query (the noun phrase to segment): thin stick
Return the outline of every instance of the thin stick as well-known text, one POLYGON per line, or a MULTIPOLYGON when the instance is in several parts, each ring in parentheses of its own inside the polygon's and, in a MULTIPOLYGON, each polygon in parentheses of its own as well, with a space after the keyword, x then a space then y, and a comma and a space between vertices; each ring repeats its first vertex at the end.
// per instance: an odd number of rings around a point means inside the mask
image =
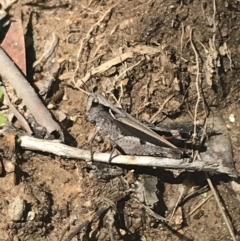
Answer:
POLYGON ((181 30, 182 30, 180 42, 181 50, 181 52, 182 54, 183 44, 184 30, 184 26, 182 22, 181 26, 181 30))
POLYGON ((190 216, 198 209, 205 203, 214 195, 212 194, 210 195, 198 205, 188 214, 188 218, 190 216))
MULTIPOLYGON (((92 69, 88 72, 86 74, 81 80, 80 83, 78 80, 78 83, 74 81, 73 81, 75 85, 79 88, 89 80, 91 76, 92 76, 98 73, 102 73, 104 72, 113 66, 116 65, 129 58, 133 58, 134 54, 134 53, 129 51, 125 53, 112 59, 104 63, 97 67, 92 69)), ((75 78, 74 76, 73 78, 75 78)))
MULTIPOLYGON (((172 221, 170 220, 168 220, 160 215, 156 213, 150 208, 147 206, 142 204, 141 206, 145 209, 148 214, 153 217, 157 220, 159 220, 164 223, 167 223, 169 225, 173 225, 172 221)), ((139 200, 135 200, 138 201, 140 204, 139 200)))
POLYGON ((162 104, 157 112, 151 117, 149 121, 151 124, 155 122, 155 118, 162 110, 166 103, 170 101, 174 96, 174 94, 173 94, 169 96, 168 96, 164 102, 162 104))
MULTIPOLYGON (((221 165, 221 163, 217 163, 216 159, 210 155, 206 152, 201 154, 204 161, 200 160, 195 160, 193 163, 190 158, 178 159, 167 158, 148 156, 137 156, 119 155, 113 156, 111 160, 111 164, 133 165, 138 166, 144 166, 159 167, 171 169, 180 169, 189 170, 204 171, 208 171, 216 173, 224 173, 230 175, 228 176, 236 177, 237 175, 232 169, 221 165)), ((21 136, 19 139, 21 147, 25 149, 38 151, 47 153, 51 153, 60 156, 84 160, 90 160, 91 156, 91 152, 89 150, 85 150, 72 147, 66 145, 55 141, 43 140, 28 136, 21 136)), ((106 163, 109 163, 109 160, 111 153, 100 153, 94 152, 93 156, 93 160, 106 163)))
POLYGON ((230 234, 231 235, 233 240, 236 241, 236 238, 232 228, 230 224, 230 222, 225 212, 224 211, 223 205, 222 205, 220 200, 216 191, 208 174, 208 173, 205 172, 205 174, 208 184, 209 185, 212 192, 217 203, 219 209, 226 224, 230 234))
POLYGON ((19 98, 23 99, 24 103, 27 107, 38 123, 39 124, 47 129, 48 133, 51 133, 55 131, 59 131, 62 136, 61 128, 57 122, 53 120, 51 114, 47 108, 43 104, 37 95, 32 87, 7 55, 1 47, 0 49, 0 73, 3 78, 10 83, 15 90, 19 98))
POLYGON ((80 224, 70 233, 66 239, 63 240, 65 241, 71 241, 74 237, 74 236, 78 234, 81 230, 82 229, 91 223, 94 219, 98 218, 106 211, 111 207, 109 206, 105 206, 107 207, 103 207, 98 210, 93 214, 92 215, 89 219, 85 220, 84 222, 80 224))
POLYGON ((120 76, 116 76, 118 77, 114 80, 117 81, 121 76, 122 78, 122 74, 123 75, 128 71, 134 68, 140 64, 143 60, 140 60, 140 61, 133 65, 124 70, 123 72, 118 75, 120 76))
POLYGON ((186 187, 183 187, 181 192, 175 205, 172 212, 170 217, 170 221, 172 221, 174 215, 177 209, 179 204, 181 201, 185 191, 184 188, 186 187))

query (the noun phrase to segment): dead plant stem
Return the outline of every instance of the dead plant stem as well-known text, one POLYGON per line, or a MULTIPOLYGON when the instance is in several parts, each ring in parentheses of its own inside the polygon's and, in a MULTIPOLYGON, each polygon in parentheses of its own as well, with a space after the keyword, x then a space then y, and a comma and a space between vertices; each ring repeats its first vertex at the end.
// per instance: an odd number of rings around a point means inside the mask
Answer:
POLYGON ((205 171, 205 175, 209 186, 217 203, 219 209, 226 224, 230 234, 231 235, 233 240, 236 241, 235 235, 232 228, 230 224, 230 222, 224 211, 224 209, 221 203, 217 193, 213 185, 208 173, 206 172, 205 171))
POLYGON ((199 68, 199 63, 198 54, 192 40, 192 28, 190 31, 190 36, 189 40, 191 44, 191 46, 193 50, 195 55, 195 59, 197 67, 196 78, 195 84, 197 93, 197 101, 195 106, 194 115, 194 127, 193 140, 194 138, 194 141, 197 136, 197 117, 198 107, 201 99, 199 85, 199 77, 200 73, 199 68))
POLYGON ((150 123, 154 123, 155 121, 156 116, 161 112, 165 104, 171 100, 174 96, 174 94, 173 94, 169 96, 168 96, 164 102, 162 104, 157 112, 151 117, 149 121, 150 123))

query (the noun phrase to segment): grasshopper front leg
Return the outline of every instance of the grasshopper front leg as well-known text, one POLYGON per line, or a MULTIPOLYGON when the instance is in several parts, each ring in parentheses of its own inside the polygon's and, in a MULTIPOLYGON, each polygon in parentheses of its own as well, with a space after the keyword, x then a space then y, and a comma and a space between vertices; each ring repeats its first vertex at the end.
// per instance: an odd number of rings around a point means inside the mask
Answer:
MULTIPOLYGON (((90 147, 90 151, 91 161, 93 161, 93 156, 94 152, 93 149, 93 142, 95 139, 100 130, 99 126, 98 128, 97 126, 96 129, 92 135, 89 141, 90 147)), ((111 163, 112 156, 117 147, 117 144, 112 141, 111 140, 112 148, 109 158, 108 163, 111 163)))

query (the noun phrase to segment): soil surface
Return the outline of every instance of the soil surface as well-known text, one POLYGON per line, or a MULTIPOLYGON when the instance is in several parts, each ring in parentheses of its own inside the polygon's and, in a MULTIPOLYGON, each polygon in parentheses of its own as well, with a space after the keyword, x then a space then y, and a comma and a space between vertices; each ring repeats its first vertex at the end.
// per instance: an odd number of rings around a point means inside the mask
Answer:
MULTIPOLYGON (((147 1, 137 0, 110 1, 78 0, 65 1, 49 0, 32 1, 22 0, 22 14, 26 48, 27 76, 32 85, 41 89, 39 84, 49 72, 53 71, 56 61, 58 64, 56 77, 47 94, 42 98, 66 133, 65 141, 67 145, 89 149, 89 141, 95 130, 94 125, 89 122, 86 115, 87 92, 97 91, 103 94, 114 104, 120 106, 139 120, 150 123, 194 122, 197 107, 197 120, 201 122, 209 110, 220 113, 225 121, 232 142, 234 161, 238 171, 240 167, 240 122, 240 91, 240 2, 236 0, 189 0, 177 1, 151 0, 147 1), (42 68, 40 63, 46 50, 45 43, 58 37, 54 59, 42 68), (125 58, 124 53, 132 53, 125 58)), ((194 240, 198 241, 223 240, 233 240, 229 232, 216 202, 208 188, 203 192, 185 200, 179 206, 171 219, 171 211, 177 202, 184 187, 207 187, 204 173, 183 173, 179 176, 171 171, 139 167, 128 167, 111 169, 111 165, 92 165, 84 160, 65 159, 51 154, 30 151, 16 150, 14 136, 9 135, 1 138, 0 148, 4 150, 2 161, 4 168, 0 180, 0 240, 36 240, 155 240, 194 240), (129 191, 129 184, 135 191, 145 179, 145 188, 148 179, 158 200, 156 204, 129 191), (159 216, 166 217, 171 223, 162 222, 159 216), (157 183, 153 183, 151 176, 157 177, 157 183), (205 200, 204 205, 196 207, 205 200), (111 171, 115 176, 108 175, 111 171), (195 212, 190 214, 196 208, 195 212)), ((213 175, 212 180, 238 240, 240 229, 240 207, 237 195, 229 189, 230 178, 220 175, 213 175)), ((94 141, 93 150, 110 153, 112 147, 104 137, 100 136, 94 141)), ((152 195, 151 190, 145 190, 145 196, 152 195)))

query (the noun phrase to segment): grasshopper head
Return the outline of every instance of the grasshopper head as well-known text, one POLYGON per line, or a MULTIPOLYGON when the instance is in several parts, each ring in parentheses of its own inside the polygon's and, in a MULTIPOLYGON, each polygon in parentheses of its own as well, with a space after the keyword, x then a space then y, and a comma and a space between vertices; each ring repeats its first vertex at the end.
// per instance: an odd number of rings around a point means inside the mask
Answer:
POLYGON ((92 107, 98 105, 99 103, 99 101, 96 95, 94 94, 90 94, 87 101, 86 111, 89 112, 92 107))

